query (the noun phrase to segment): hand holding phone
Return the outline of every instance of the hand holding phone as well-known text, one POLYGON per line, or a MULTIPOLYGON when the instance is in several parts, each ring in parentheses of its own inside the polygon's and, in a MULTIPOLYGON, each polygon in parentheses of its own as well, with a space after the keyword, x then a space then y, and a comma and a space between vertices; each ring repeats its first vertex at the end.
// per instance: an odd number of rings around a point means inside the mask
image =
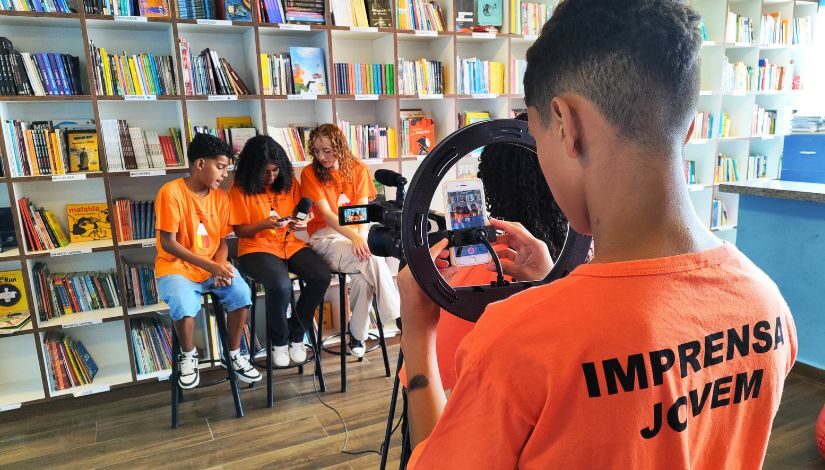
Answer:
MULTIPOLYGON (((480 179, 467 179, 461 180, 447 181, 445 188, 445 201, 447 206, 445 211, 448 215, 449 230, 483 227, 487 224, 486 207, 486 202, 484 197, 483 184, 480 179)), ((492 258, 486 247, 482 244, 450 248, 450 254, 451 264, 456 267, 477 265, 489 263, 492 258)))

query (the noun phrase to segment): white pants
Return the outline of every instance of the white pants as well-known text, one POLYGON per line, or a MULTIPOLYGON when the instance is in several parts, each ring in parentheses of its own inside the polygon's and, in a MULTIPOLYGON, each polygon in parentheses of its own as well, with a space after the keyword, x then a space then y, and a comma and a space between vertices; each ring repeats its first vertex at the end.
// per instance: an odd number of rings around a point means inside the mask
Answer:
POLYGON ((330 227, 324 227, 313 234, 310 240, 310 247, 328 263, 332 271, 350 273, 350 305, 351 311, 350 330, 354 338, 363 341, 367 339, 369 324, 369 311, 375 294, 381 322, 385 325, 391 325, 400 315, 400 299, 398 290, 385 259, 381 257, 372 256, 366 261, 362 261, 353 253, 351 241, 330 227))

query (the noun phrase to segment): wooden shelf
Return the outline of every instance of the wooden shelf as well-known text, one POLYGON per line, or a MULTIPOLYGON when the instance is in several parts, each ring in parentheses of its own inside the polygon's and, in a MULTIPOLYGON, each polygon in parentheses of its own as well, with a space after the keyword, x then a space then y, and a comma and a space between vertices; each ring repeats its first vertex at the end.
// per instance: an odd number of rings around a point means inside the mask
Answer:
POLYGON ((111 307, 113 308, 100 309, 82 312, 65 314, 62 316, 45 321, 40 321, 38 325, 39 330, 43 330, 63 328, 70 328, 81 327, 101 323, 107 321, 121 320, 123 316, 123 311, 122 307, 111 307))
POLYGON ((131 96, 111 95, 96 95, 96 99, 99 101, 120 101, 129 102, 136 101, 143 102, 166 101, 179 101, 183 99, 183 95, 138 95, 131 96), (149 96, 151 99, 134 99, 137 97, 142 97, 144 96, 149 96))
POLYGON ((113 241, 110 239, 85 242, 75 242, 61 248, 51 250, 35 251, 26 252, 26 257, 31 258, 48 257, 71 256, 95 252, 112 251, 114 248, 113 241))
POLYGON ((148 239, 133 240, 123 241, 118 241, 118 246, 121 250, 125 249, 146 248, 156 248, 156 238, 150 238, 148 239))
POLYGON ((128 316, 136 316, 156 313, 157 312, 164 311, 168 310, 168 305, 160 301, 158 304, 143 306, 128 308, 128 316))
POLYGON ((29 95, 20 95, 16 96, 0 95, 0 102, 32 102, 65 101, 91 101, 92 97, 89 95, 45 95, 41 96, 29 95))
POLYGON ((20 247, 12 247, 14 248, 4 249, 0 254, 0 261, 10 261, 19 258, 20 254, 20 247))
POLYGON ((68 182, 103 177, 103 172, 77 172, 75 173, 70 173, 62 175, 51 175, 29 176, 23 176, 11 177, 11 181, 20 183, 40 181, 55 181, 68 182))

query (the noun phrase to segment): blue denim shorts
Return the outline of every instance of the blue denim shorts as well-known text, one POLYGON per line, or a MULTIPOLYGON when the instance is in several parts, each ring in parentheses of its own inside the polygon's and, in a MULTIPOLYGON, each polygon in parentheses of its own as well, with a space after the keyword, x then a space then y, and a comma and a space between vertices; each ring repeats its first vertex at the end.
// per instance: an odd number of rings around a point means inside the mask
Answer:
POLYGON ((231 312, 237 309, 251 305, 251 292, 249 287, 243 279, 237 269, 233 267, 234 277, 230 286, 214 287, 214 276, 199 283, 190 280, 180 275, 173 274, 160 277, 157 281, 157 286, 160 299, 168 305, 171 318, 176 322, 184 317, 195 317, 200 312, 202 305, 202 296, 204 292, 210 291, 217 295, 227 312, 231 312))

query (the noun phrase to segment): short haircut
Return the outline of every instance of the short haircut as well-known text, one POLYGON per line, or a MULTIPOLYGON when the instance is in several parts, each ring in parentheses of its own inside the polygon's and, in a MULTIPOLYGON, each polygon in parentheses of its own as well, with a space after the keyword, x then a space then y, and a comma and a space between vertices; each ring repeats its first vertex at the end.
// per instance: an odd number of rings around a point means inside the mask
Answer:
POLYGON ((209 159, 214 159, 221 155, 225 156, 231 160, 233 156, 231 148, 226 142, 212 135, 201 133, 195 133, 193 138, 188 147, 187 152, 189 162, 193 163, 198 159, 202 158, 209 159))
POLYGON ((549 125, 552 98, 568 93, 575 93, 593 102, 618 133, 644 148, 659 148, 681 142, 694 115, 700 81, 700 53, 699 14, 679 0, 565 0, 559 5, 543 28, 540 36, 526 53, 527 66, 524 78, 525 102, 537 110, 544 126, 549 125))
POLYGON ((293 168, 284 148, 269 136, 259 135, 248 140, 238 158, 234 183, 243 190, 244 194, 248 195, 265 193, 269 189, 278 194, 291 192, 293 180, 293 168), (262 182, 262 175, 266 164, 275 164, 279 170, 278 176, 269 188, 265 187, 262 182))

